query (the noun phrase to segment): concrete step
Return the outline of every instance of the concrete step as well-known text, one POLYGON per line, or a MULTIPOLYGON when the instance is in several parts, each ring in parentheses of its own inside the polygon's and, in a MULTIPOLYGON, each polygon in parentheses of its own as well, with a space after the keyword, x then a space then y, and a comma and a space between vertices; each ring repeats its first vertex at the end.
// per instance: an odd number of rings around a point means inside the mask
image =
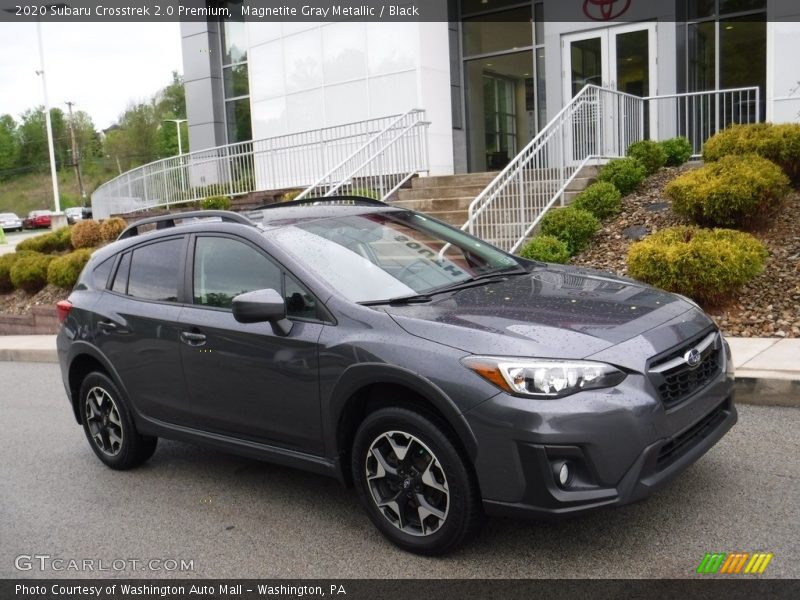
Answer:
POLYGON ((391 203, 394 206, 405 208, 422 212, 439 211, 467 210, 474 197, 457 197, 455 198, 429 198, 414 200, 398 200, 391 203))
POLYGON ((452 198, 469 197, 474 198, 485 189, 486 185, 460 185, 456 186, 440 186, 406 189, 402 189, 398 191, 398 200, 416 200, 440 198, 452 198))
POLYGON ((425 211, 426 214, 434 218, 445 222, 457 227, 461 227, 468 219, 468 211, 464 210, 451 210, 449 211, 436 210, 432 211, 425 211))
POLYGON ((591 184, 596 182, 596 178, 592 177, 577 177, 568 184, 566 191, 582 191, 586 189, 591 184))
POLYGON ((442 187, 465 186, 477 186, 486 187, 496 176, 498 172, 484 172, 478 173, 461 174, 444 176, 416 177, 412 181, 412 188, 416 189, 442 187))

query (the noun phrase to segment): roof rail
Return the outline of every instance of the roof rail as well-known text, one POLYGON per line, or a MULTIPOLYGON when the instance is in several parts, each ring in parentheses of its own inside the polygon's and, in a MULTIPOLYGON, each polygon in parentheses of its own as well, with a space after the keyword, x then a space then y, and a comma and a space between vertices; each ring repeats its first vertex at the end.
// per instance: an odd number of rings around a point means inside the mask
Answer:
POLYGON ((348 205, 381 206, 391 206, 380 200, 368 197, 349 195, 342 195, 340 196, 330 196, 315 198, 307 198, 300 200, 276 203, 262 206, 252 209, 253 211, 296 206, 330 204, 338 203, 348 205))
POLYGON ((189 219, 212 218, 217 218, 224 222, 229 222, 255 226, 255 223, 243 215, 230 211, 220 210, 201 210, 167 214, 145 218, 135 222, 127 227, 116 239, 120 240, 139 235, 139 228, 144 225, 156 223, 157 230, 175 227, 175 221, 189 219))

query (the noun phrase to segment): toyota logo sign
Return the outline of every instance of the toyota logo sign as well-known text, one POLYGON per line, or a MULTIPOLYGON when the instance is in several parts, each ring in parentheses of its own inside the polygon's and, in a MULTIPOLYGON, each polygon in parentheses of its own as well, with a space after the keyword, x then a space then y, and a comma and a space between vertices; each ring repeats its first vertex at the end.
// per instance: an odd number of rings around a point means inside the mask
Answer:
POLYGON ((584 0, 583 7, 584 14, 590 19, 596 21, 609 21, 617 18, 625 13, 631 5, 632 0, 584 0))

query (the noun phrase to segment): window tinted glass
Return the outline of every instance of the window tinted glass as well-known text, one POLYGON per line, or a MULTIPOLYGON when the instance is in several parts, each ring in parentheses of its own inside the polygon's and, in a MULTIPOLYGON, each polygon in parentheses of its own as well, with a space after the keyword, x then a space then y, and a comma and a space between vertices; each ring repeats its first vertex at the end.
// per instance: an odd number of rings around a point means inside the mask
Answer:
POLYGON ((183 240, 179 238, 151 244, 135 249, 132 254, 128 287, 128 295, 142 299, 162 301, 177 301, 179 270, 182 253, 183 240))
POLYGON ((104 290, 106 286, 114 261, 115 257, 108 258, 96 267, 92 273, 92 284, 95 289, 100 290, 104 290))
POLYGON ((193 287, 194 304, 224 308, 230 308, 233 298, 239 294, 260 289, 270 288, 281 292, 281 273, 277 266, 260 253, 248 245, 228 238, 202 237, 197 238, 194 263, 193 287))
POLYGON ((291 276, 287 274, 285 277, 285 296, 288 316, 292 317, 310 319, 318 319, 318 314, 316 300, 311 293, 291 276))
POLYGON ((113 284, 111 289, 115 292, 123 294, 127 293, 127 285, 130 263, 131 252, 128 252, 123 255, 116 273, 113 284))

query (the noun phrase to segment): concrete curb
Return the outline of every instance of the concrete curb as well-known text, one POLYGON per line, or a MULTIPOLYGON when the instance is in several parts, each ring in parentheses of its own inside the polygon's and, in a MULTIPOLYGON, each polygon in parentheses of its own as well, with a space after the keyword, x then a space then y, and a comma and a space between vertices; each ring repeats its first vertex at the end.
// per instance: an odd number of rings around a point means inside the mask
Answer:
POLYGON ((8 349, 10 348, 0 348, 0 362, 29 362, 52 363, 58 363, 58 358, 56 349, 26 348, 8 349))
POLYGON ((735 384, 735 400, 737 404, 745 404, 765 406, 800 407, 800 380, 794 379, 781 379, 750 377, 736 377, 735 384))

